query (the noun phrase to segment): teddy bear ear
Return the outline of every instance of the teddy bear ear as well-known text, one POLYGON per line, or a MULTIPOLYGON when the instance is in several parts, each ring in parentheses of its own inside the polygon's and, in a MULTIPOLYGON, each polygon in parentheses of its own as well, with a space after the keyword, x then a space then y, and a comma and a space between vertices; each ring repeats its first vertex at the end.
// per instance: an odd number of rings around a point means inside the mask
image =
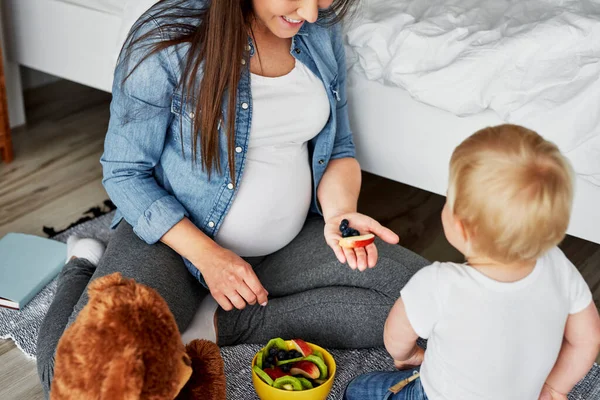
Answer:
POLYGON ((117 272, 94 280, 91 282, 88 288, 88 294, 90 298, 108 288, 112 287, 126 284, 128 280, 121 275, 121 274, 117 272))
POLYGON ((101 400, 112 400, 116 399, 129 400, 139 400, 143 388, 145 372, 145 367, 141 358, 136 353, 135 349, 129 348, 125 348, 117 357, 112 359, 109 364, 107 373, 102 383, 100 397, 101 400))

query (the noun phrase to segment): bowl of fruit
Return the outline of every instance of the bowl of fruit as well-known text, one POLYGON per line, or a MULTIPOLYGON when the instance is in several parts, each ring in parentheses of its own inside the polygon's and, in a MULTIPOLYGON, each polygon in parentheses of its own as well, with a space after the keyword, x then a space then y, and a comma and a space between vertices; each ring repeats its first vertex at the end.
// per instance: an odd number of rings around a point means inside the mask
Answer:
POLYGON ((286 340, 276 338, 269 341, 267 345, 256 354, 252 362, 252 380, 258 396, 261 400, 325 400, 332 387, 336 371, 336 364, 330 353, 318 346, 300 339, 286 340))

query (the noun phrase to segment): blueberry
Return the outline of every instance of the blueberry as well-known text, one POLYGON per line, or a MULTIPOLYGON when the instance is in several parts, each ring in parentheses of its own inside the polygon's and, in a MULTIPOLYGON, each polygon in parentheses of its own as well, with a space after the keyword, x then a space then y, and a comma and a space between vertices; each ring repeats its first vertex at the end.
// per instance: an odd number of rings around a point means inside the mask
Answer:
POLYGON ((279 361, 280 361, 288 359, 288 353, 286 351, 282 350, 281 349, 278 353, 277 357, 279 361))
POLYGON ((343 232, 348 228, 349 224, 348 220, 347 219, 343 219, 339 227, 340 231, 343 232))
POLYGON ((281 369, 282 371, 288 373, 286 372, 290 372, 291 368, 291 364, 288 363, 288 364, 281 365, 281 369))
POLYGON ((263 364, 263 370, 267 368, 271 368, 273 365, 267 361, 264 361, 263 364))
POLYGON ((268 353, 269 355, 274 357, 278 355, 279 349, 275 347, 271 347, 273 348, 270 348, 268 353))
POLYGON ((350 228, 349 232, 349 236, 360 236, 360 232, 358 230, 351 228, 350 228))

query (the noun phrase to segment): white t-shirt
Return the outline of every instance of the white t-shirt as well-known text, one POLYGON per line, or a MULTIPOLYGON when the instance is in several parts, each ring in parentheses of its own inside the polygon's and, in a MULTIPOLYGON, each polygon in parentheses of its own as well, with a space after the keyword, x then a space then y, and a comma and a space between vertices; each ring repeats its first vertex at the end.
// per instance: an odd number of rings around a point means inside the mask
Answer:
POLYGON ((310 207, 312 194, 312 176, 309 157, 308 142, 322 130, 330 116, 330 103, 322 81, 300 61, 296 61, 294 69, 286 75, 274 78, 251 74, 252 103, 253 111, 249 142, 243 176, 235 198, 216 237, 216 242, 242 256, 260 256, 270 254, 282 248, 295 238, 302 228, 310 207))
POLYGON ((538 260, 532 272, 522 280, 510 284, 494 281, 468 265, 451 263, 435 263, 419 271, 402 290, 401 294, 409 321, 418 335, 429 340, 421 370, 421 380, 429 400, 537 400, 542 387, 556 360, 562 343, 567 317, 583 310, 592 300, 591 292, 580 273, 558 248, 554 248, 538 260))

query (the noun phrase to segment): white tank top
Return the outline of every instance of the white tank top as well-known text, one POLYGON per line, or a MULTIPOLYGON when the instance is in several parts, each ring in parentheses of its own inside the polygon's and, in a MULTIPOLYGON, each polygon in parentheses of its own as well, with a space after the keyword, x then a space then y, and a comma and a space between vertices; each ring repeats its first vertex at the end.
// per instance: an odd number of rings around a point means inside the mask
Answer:
POLYGON ((329 101, 322 81, 297 60, 294 69, 285 76, 270 78, 252 74, 251 78, 253 106, 252 122, 245 166, 241 182, 231 207, 216 237, 216 243, 244 257, 268 255, 286 246, 301 231, 310 207, 312 194, 312 177, 307 143, 322 130, 330 115, 329 101))

